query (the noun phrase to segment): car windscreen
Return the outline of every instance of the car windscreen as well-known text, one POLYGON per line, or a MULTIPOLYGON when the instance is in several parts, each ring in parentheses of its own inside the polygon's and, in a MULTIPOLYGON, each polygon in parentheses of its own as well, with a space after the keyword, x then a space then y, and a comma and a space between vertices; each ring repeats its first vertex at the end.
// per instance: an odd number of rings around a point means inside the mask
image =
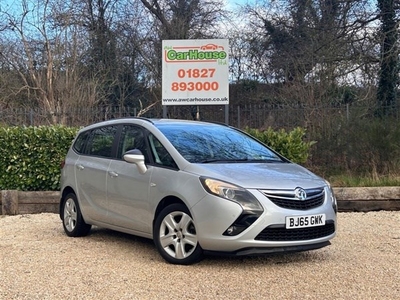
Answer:
POLYGON ((182 156, 191 163, 214 163, 237 162, 284 162, 281 158, 268 148, 258 141, 239 131, 223 125, 214 124, 176 123, 171 124, 157 124, 158 129, 162 132, 182 156))

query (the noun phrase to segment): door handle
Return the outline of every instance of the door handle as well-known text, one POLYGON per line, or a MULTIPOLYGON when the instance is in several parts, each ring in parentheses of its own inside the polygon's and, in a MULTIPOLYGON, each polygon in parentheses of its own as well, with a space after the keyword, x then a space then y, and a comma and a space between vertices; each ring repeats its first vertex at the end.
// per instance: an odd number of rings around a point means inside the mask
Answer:
POLYGON ((79 164, 78 166, 77 164, 77 169, 79 170, 83 170, 84 168, 84 166, 79 164))
POLYGON ((117 173, 113 171, 110 171, 108 172, 110 176, 114 178, 117 177, 118 177, 118 173, 117 173))

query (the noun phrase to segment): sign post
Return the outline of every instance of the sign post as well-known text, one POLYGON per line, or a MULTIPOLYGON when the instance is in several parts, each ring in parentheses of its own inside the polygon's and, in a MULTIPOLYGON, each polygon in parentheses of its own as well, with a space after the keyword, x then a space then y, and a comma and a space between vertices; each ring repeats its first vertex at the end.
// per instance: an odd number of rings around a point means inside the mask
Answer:
MULTIPOLYGON (((225 105, 225 110, 229 102, 229 78, 228 51, 229 47, 227 39, 215 39, 211 40, 163 40, 162 45, 163 50, 162 57, 162 106, 175 105, 225 105)), ((166 115, 166 109, 163 109, 164 114, 166 115)))

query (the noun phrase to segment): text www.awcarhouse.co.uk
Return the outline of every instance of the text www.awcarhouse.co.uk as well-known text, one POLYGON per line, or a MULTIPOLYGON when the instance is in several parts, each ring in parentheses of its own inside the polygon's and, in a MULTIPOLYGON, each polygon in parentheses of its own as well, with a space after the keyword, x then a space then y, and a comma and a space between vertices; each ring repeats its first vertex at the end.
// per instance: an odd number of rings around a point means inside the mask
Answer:
POLYGON ((163 102, 166 103, 178 103, 182 102, 191 103, 212 102, 225 102, 229 99, 227 97, 207 98, 202 98, 195 97, 191 98, 171 98, 163 99, 163 102))

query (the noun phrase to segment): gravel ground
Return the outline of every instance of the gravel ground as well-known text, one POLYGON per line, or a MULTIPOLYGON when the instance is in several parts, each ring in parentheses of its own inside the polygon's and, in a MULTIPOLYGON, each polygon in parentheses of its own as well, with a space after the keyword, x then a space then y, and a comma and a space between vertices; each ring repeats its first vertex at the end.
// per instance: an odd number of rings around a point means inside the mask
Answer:
POLYGON ((364 213, 338 213, 338 234, 329 247, 309 252, 270 256, 237 258, 207 257, 200 263, 190 266, 178 266, 165 263, 156 251, 152 241, 95 227, 89 236, 82 238, 68 238, 63 232, 61 222, 57 214, 0 216, 0 299, 189 299, 379 299, 400 299, 400 212, 383 211, 364 213))

